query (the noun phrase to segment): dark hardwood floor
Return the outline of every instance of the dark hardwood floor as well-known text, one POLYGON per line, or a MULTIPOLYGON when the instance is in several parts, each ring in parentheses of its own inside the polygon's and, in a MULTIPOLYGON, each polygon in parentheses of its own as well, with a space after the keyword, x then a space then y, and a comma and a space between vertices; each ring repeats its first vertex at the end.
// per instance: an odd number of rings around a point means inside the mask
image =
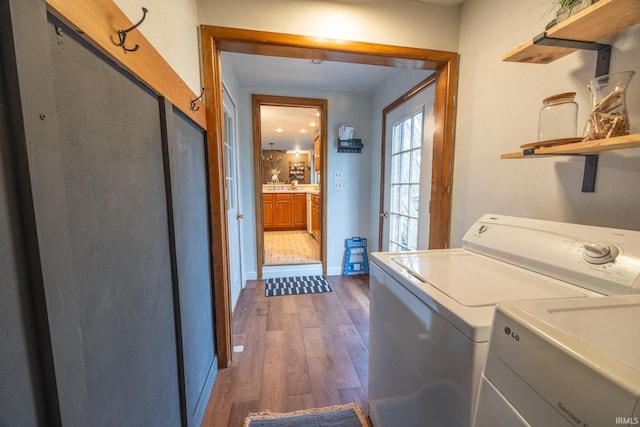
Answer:
POLYGON ((366 416, 367 410, 369 305, 369 277, 362 275, 348 276, 327 276, 333 292, 329 293, 291 296, 264 297, 264 281, 249 281, 239 299, 233 318, 234 346, 244 346, 243 351, 235 353, 231 368, 219 370, 202 424, 203 427, 241 427, 245 417, 251 412, 270 411, 283 412, 355 402, 366 416))

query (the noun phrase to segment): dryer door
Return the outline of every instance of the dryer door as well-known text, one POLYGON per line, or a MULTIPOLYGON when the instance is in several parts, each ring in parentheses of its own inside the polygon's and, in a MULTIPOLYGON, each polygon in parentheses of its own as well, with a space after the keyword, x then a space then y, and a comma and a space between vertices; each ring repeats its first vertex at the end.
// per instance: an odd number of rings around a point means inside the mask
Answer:
POLYGON ((483 373, 472 427, 531 427, 517 411, 491 383, 487 379, 483 373))

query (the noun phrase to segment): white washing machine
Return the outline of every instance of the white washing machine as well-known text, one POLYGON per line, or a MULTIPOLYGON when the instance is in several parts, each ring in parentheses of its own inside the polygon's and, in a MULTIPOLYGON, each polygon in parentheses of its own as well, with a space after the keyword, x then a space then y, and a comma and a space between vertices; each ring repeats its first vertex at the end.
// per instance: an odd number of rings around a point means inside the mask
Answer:
POLYGON ((470 228, 463 240, 463 248, 399 253, 374 253, 371 258, 369 376, 369 415, 375 427, 414 426, 446 427, 467 426, 471 424, 479 385, 488 349, 488 343, 495 306, 506 301, 599 297, 605 295, 629 294, 640 291, 640 232, 486 214, 470 228))
POLYGON ((640 295, 589 299, 514 302, 499 305, 496 312, 485 371, 482 378, 473 427, 508 427, 531 426, 551 427, 570 426, 627 426, 640 424, 640 301, 640 295))

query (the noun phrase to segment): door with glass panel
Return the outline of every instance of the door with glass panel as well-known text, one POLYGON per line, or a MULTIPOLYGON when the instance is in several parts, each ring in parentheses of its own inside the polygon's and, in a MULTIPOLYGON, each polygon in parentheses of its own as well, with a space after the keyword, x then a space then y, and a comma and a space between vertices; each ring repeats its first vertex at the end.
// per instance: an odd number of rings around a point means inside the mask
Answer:
POLYGON ((237 303, 243 284, 240 245, 241 238, 240 234, 240 222, 244 217, 239 208, 237 165, 237 145, 235 128, 236 124, 236 111, 235 104, 228 94, 227 90, 223 90, 224 130, 223 134, 225 151, 225 163, 224 167, 225 171, 225 192, 227 212, 229 271, 232 308, 237 303))
POLYGON ((431 190, 433 140, 433 116, 434 86, 430 85, 385 115, 385 180, 383 184, 383 210, 381 214, 383 251, 410 251, 422 249, 428 249, 430 220, 429 209, 431 190))

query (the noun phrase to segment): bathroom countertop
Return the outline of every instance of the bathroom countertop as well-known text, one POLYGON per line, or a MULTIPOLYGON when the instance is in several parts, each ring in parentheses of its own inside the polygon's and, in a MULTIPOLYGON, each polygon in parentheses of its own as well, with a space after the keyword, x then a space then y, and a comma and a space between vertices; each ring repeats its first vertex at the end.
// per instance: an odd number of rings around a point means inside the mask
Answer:
POLYGON ((319 190, 305 189, 281 189, 279 190, 263 190, 263 194, 274 194, 278 193, 291 194, 319 194, 319 190))
POLYGON ((292 187, 289 185, 276 185, 274 189, 272 185, 263 185, 263 193, 266 194, 282 193, 289 194, 319 194, 319 190, 311 186, 300 186, 292 187))

